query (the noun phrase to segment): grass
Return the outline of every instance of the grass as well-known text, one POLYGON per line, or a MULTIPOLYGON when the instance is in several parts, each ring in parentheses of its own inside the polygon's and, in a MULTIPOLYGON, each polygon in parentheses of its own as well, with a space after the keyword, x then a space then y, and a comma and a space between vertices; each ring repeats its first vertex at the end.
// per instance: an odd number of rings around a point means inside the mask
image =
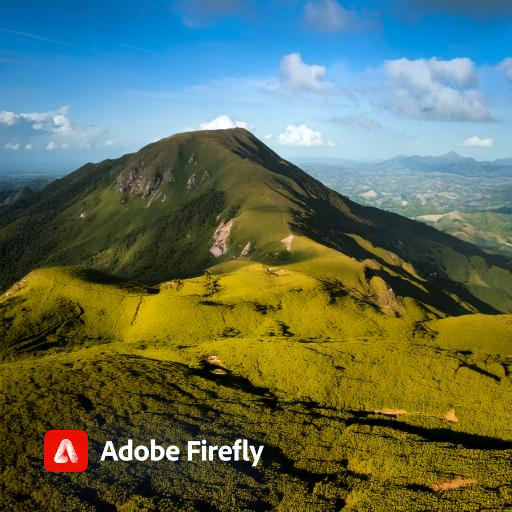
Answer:
POLYGON ((509 471, 512 454, 511 358, 512 318, 512 307, 510 262, 407 219, 351 203, 277 156, 244 130, 178 135, 150 145, 135 154, 85 167, 54 183, 32 202, 16 203, 0 221, 1 286, 14 283, 0 298, 0 462, 2 510, 153 511, 214 510, 349 511, 500 510, 512 507, 509 471), (146 443, 152 438, 165 445, 205 438, 219 446, 243 437, 265 446, 261 465, 214 463, 100 463, 99 457, 106 440, 122 443, 129 438, 146 443), (42 468, 42 438, 49 429, 85 429, 90 437, 90 469, 80 474, 50 474, 42 468), (227 254, 215 259, 209 252, 216 226, 234 218, 227 254), (252 242, 250 254, 239 257, 247 242, 252 242), (195 173, 197 186, 186 189, 195 173), (115 278, 104 270, 135 279, 115 278))
POLYGON ((415 298, 449 314, 512 312, 512 268, 509 260, 486 254, 477 248, 424 225, 387 212, 358 205, 329 189, 277 155, 244 129, 179 134, 146 146, 136 153, 97 164, 89 164, 50 185, 27 201, 16 202, 0 220, 0 289, 5 289, 35 268, 59 265, 85 266, 149 284, 176 278, 196 276, 217 263, 239 256, 246 245, 251 243, 250 260, 265 264, 283 263, 296 264, 306 273, 315 272, 317 276, 334 266, 346 286, 357 288, 364 260, 372 260, 385 273, 394 277, 393 287, 406 288, 400 295, 415 298), (227 251, 221 258, 214 258, 210 252, 216 227, 230 220, 234 220, 227 251), (302 239, 293 241, 290 255, 282 241, 293 233, 302 239), (197 179, 192 187, 187 185, 194 175, 197 179))
POLYGON ((4 360, 0 366, 3 419, 0 438, 4 509, 87 510, 224 510, 399 510, 502 509, 511 505, 512 495, 508 472, 512 451, 509 356, 510 316, 474 315, 435 319, 431 311, 405 302, 403 315, 385 314, 377 305, 355 297, 324 279, 297 271, 297 264, 273 268, 245 261, 231 261, 202 277, 164 283, 157 289, 132 284, 83 269, 51 269, 35 271, 3 297, 0 306, 4 360), (265 445, 261 465, 256 468, 228 463, 99 463, 103 443, 112 437, 120 443, 129 437, 144 443, 154 438, 165 444, 184 445, 187 440, 205 438, 216 444, 230 444, 241 436, 265 445), (50 428, 86 429, 90 438, 90 467, 84 474, 50 475, 42 467, 42 436, 50 428), (476 483, 447 491, 434 491, 434 487, 459 477, 476 483), (206 359, 215 354, 225 371, 216 375, 206 359))

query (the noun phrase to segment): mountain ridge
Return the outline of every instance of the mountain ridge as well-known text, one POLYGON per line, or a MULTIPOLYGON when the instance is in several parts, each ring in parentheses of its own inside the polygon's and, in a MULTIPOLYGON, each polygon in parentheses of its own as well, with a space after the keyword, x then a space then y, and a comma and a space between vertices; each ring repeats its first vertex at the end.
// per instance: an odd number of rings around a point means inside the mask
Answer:
POLYGON ((190 132, 171 136, 118 159, 83 166, 73 173, 52 183, 34 198, 14 205, 0 221, 0 260, 3 264, 1 280, 3 288, 38 266, 73 265, 86 266, 151 284, 174 278, 198 275, 220 261, 235 258, 248 259, 269 264, 306 262, 327 247, 359 262, 358 271, 362 273, 362 290, 376 273, 380 273, 406 296, 421 297, 421 301, 451 313, 476 310, 488 313, 512 310, 510 259, 487 255, 476 247, 395 214, 360 205, 329 189, 297 167, 283 159, 245 129, 190 132), (302 236, 317 243, 314 249, 295 250, 294 238, 302 236), (380 270, 367 269, 364 260, 375 261, 380 270))

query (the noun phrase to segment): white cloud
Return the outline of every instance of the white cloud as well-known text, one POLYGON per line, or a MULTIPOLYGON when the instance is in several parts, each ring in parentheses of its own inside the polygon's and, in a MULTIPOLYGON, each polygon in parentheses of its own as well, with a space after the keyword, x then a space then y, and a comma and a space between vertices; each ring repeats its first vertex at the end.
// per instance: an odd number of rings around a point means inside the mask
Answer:
POLYGON ((46 150, 50 151, 53 150, 57 149, 58 147, 56 143, 52 141, 50 141, 46 147, 46 150))
POLYGON ((242 128, 248 128, 248 123, 241 121, 235 121, 231 119, 228 115, 223 114, 208 122, 202 123, 200 125, 200 130, 217 130, 221 129, 242 128))
POLYGON ((467 58, 458 58, 443 61, 435 58, 411 60, 405 58, 384 62, 384 70, 389 79, 393 97, 392 107, 406 117, 430 120, 459 121, 490 121, 491 117, 486 108, 484 96, 478 88, 478 78, 473 61, 467 58))
POLYGON ((281 83, 282 87, 289 90, 298 91, 304 90, 318 92, 325 92, 333 87, 326 79, 327 69, 323 66, 314 64, 310 65, 305 63, 299 53, 293 53, 284 56, 281 62, 281 83))
POLYGON ((351 30, 359 21, 355 12, 347 9, 334 0, 323 0, 319 1, 310 1, 305 4, 304 13, 306 23, 317 30, 329 32, 338 32, 351 30))
POLYGON ((507 79, 512 80, 512 58, 507 58, 505 59, 499 63, 498 68, 507 78, 507 79))
POLYGON ((32 148, 32 144, 30 143, 25 145, 25 150, 31 150, 32 148))
POLYGON ((10 112, 6 111, 2 111, 1 113, 0 111, 0 124, 5 124, 3 125, 11 126, 15 123, 18 118, 17 114, 10 112))
POLYGON ((289 124, 284 132, 280 133, 278 136, 278 140, 281 145, 312 146, 322 146, 326 145, 330 146, 334 146, 334 142, 324 140, 321 132, 313 130, 305 124, 295 125, 289 124))
POLYGON ((110 139, 107 139, 104 144, 105 144, 105 146, 109 147, 114 145, 114 140, 110 139))
POLYGON ((64 106, 55 111, 23 113, 17 113, 4 111, 0 113, 0 123, 10 126, 24 121, 30 123, 32 128, 35 130, 41 130, 49 132, 67 134, 73 132, 73 127, 68 115, 68 106, 64 106))
POLYGON ((63 144, 74 145, 82 145, 105 137, 107 131, 89 125, 76 123, 72 121, 69 115, 69 107, 63 106, 54 111, 38 112, 0 112, 0 127, 4 125, 3 130, 9 138, 15 135, 22 138, 23 144, 31 144, 34 138, 38 138, 44 145, 55 140, 55 143, 62 146, 63 144))
POLYGON ((61 143, 61 147, 62 149, 66 149, 70 148, 70 144, 68 143, 63 143, 62 145, 61 143))
POLYGON ((4 146, 5 149, 15 151, 19 149, 20 148, 20 144, 18 143, 7 142, 4 146))
POLYGON ((495 144, 494 143, 493 139, 489 138, 481 138, 477 136, 473 136, 468 138, 463 142, 464 147, 465 146, 474 147, 491 147, 495 144))
POLYGON ((265 140, 269 140, 272 139, 273 135, 272 133, 267 133, 264 137, 265 140))

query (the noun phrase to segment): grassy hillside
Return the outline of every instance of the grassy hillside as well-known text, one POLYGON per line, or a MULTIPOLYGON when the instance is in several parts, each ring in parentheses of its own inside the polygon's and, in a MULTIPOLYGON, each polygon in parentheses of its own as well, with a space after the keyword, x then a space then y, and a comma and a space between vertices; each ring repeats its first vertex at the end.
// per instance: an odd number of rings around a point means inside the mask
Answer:
POLYGON ((477 211, 471 212, 453 211, 444 215, 429 215, 417 217, 418 219, 431 225, 438 229, 471 243, 481 246, 490 252, 512 256, 512 209, 508 208, 500 208, 495 210, 477 211))
MULTIPOLYGON (((449 318, 414 301, 378 302, 376 295, 356 298, 334 282, 300 272, 294 264, 273 267, 234 260, 199 278, 170 281, 152 289, 84 269, 52 269, 33 272, 0 298, 2 336, 2 409, 5 413, 0 444, 3 461, 3 508, 18 510, 56 510, 71 506, 76 510, 271 510, 450 510, 463 504, 465 510, 502 509, 512 504, 512 490, 508 473, 512 453, 511 418, 512 317, 473 315, 449 318), (261 465, 217 463, 99 463, 102 447, 113 431, 117 440, 131 438, 144 443, 155 437, 166 445, 203 437, 216 444, 230 444, 241 436, 265 445, 261 465), (90 467, 84 474, 47 474, 41 464, 41 440, 46 429, 57 428, 86 429, 90 439, 90 467), (400 317, 388 309, 400 307, 400 317)), ((326 272, 317 262, 316 272, 326 272)))
POLYGON ((54 183, 30 201, 15 203, 0 221, 0 268, 4 292, 0 297, 0 440, 1 510, 98 510, 128 512, 207 510, 349 511, 502 510, 512 507, 512 487, 509 476, 512 453, 512 314, 512 291, 511 261, 486 254, 473 246, 420 223, 351 202, 284 161, 245 130, 181 134, 158 142, 118 160, 88 165, 54 183), (130 438, 139 444, 184 445, 189 439, 232 445, 240 437, 265 446, 260 465, 241 462, 99 462, 105 441, 114 440, 118 447, 130 438), (83 473, 48 473, 42 465, 42 438, 49 429, 85 429, 89 436, 89 468, 83 473))
MULTIPOLYGON (((147 146, 137 153, 95 165, 89 164, 66 177, 51 184, 31 201, 15 204, 0 220, 0 282, 4 289, 34 268, 58 265, 82 265, 151 284, 178 277, 198 275, 217 262, 239 257, 267 264, 293 259, 299 264, 300 254, 293 250, 293 236, 302 235, 313 242, 308 249, 308 258, 317 253, 321 256, 326 246, 349 258, 361 261, 371 259, 395 274, 393 288, 397 287, 400 294, 417 298, 416 288, 426 288, 431 305, 452 314, 475 310, 485 313, 512 312, 512 276, 510 259, 489 256, 477 248, 421 224, 387 212, 358 205, 329 189, 277 155, 244 129, 182 133, 147 146), (461 309, 460 301, 468 306, 461 309)), ((381 268, 368 271, 382 274, 381 268)))

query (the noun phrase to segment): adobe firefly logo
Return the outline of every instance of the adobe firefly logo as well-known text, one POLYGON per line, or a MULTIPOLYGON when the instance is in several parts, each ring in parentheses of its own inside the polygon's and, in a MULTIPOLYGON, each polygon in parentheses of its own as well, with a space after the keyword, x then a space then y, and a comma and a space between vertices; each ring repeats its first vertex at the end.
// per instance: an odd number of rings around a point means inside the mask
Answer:
POLYGON ((51 472, 83 472, 88 467, 88 437, 85 431, 79 430, 49 430, 44 437, 44 465, 47 470, 51 472))

